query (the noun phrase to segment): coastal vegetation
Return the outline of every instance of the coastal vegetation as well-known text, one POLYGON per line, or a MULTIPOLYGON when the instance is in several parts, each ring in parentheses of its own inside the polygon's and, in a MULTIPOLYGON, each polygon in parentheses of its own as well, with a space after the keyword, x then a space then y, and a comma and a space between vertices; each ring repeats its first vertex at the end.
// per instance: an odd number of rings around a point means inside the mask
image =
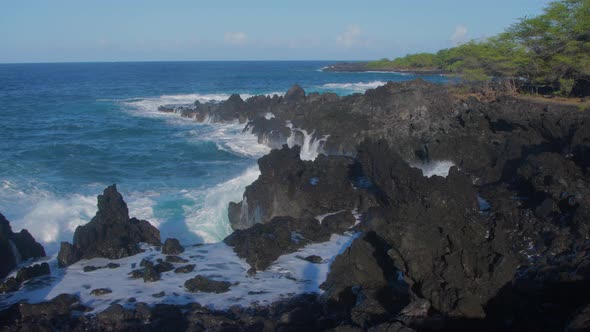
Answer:
POLYGON ((499 35, 483 40, 473 40, 455 47, 441 50, 435 53, 425 53, 411 54, 391 60, 383 59, 367 63, 367 67, 374 70, 384 69, 415 70, 439 70, 447 73, 460 75, 467 81, 487 83, 493 80, 502 82, 511 89, 519 89, 525 92, 571 96, 587 96, 590 89, 590 0, 561 0, 551 2, 538 17, 522 18, 499 35))

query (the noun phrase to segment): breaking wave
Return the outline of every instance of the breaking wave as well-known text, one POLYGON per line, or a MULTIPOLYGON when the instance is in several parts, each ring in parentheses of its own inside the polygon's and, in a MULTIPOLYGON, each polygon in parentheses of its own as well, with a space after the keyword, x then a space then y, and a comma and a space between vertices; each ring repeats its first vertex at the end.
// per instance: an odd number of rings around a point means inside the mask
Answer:
POLYGON ((320 86, 324 89, 342 90, 356 92, 363 92, 369 89, 373 89, 386 84, 386 81, 374 81, 370 82, 342 83, 330 83, 320 86))

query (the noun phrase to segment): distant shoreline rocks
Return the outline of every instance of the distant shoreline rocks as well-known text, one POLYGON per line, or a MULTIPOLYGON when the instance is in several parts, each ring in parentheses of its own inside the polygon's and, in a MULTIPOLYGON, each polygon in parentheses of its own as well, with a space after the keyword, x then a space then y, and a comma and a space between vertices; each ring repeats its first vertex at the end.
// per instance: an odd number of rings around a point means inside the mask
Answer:
POLYGON ((388 72, 404 74, 421 75, 447 75, 451 73, 443 70, 435 69, 406 68, 371 67, 368 62, 339 62, 322 68, 321 71, 332 72, 388 72))

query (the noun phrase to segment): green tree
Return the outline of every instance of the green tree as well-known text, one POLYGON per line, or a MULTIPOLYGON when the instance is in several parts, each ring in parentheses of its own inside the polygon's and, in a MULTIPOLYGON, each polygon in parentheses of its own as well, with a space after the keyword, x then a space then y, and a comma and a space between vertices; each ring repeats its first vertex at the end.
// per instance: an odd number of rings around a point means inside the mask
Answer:
POLYGON ((533 18, 525 18, 508 29, 508 34, 516 41, 524 47, 531 60, 526 68, 527 77, 531 77, 533 82, 543 82, 561 86, 560 82, 584 80, 590 80, 590 0, 563 0, 553 2, 545 9, 543 14, 533 18))
POLYGON ((523 18, 500 35, 481 41, 471 41, 456 47, 440 50, 436 54, 426 53, 410 54, 390 61, 386 59, 370 63, 374 67, 400 69, 435 68, 462 75, 467 79, 481 81, 484 77, 502 79, 510 91, 516 91, 516 80, 525 79, 534 86, 550 85, 564 95, 569 95, 580 82, 590 83, 590 0, 561 0, 552 2, 546 7, 541 15, 531 18, 523 18))

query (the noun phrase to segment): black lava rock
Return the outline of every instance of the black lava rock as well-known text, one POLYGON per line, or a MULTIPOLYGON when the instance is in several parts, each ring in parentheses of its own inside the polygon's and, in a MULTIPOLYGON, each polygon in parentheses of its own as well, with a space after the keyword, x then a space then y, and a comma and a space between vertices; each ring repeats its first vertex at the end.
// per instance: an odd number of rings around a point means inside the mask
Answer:
POLYGON ((315 264, 319 264, 323 261, 321 257, 316 255, 312 255, 302 258, 307 261, 315 264))
POLYGON ((112 293, 112 290, 107 288, 100 288, 92 290, 90 294, 94 296, 100 296, 112 293))
POLYGON ((143 276, 144 282, 154 282, 160 280, 161 278, 160 274, 151 262, 147 262, 145 265, 143 272, 143 276))
POLYGON ((200 275, 197 276, 186 281, 184 285, 190 292, 196 292, 219 293, 223 293, 229 291, 231 283, 224 281, 216 281, 200 275))
POLYGON ((3 253, 0 257, 0 278, 3 278, 7 275, 22 261, 32 258, 44 257, 45 253, 44 249, 31 235, 25 228, 18 233, 13 233, 10 223, 1 213, 0 216, 0 252, 3 253))
POLYGON ((166 261, 172 263, 186 263, 189 261, 181 257, 177 256, 166 256, 166 261))
POLYGON ((167 262, 160 262, 154 266, 154 268, 158 273, 162 273, 174 270, 174 267, 171 263, 167 262))
POLYGON ((159 231, 147 221, 134 218, 129 218, 127 206, 121 195, 117 190, 115 184, 106 188, 103 194, 98 196, 98 210, 96 216, 87 224, 79 227, 75 230, 73 245, 63 242, 58 257, 58 262, 61 267, 68 266, 82 258, 104 257, 114 259, 135 255, 140 252, 139 243, 144 242, 154 245, 160 244, 159 231))
POLYGON ((14 277, 7 278, 4 282, 0 283, 0 293, 5 293, 17 291, 24 282, 38 277, 50 274, 50 268, 48 263, 43 263, 39 264, 36 264, 28 267, 24 267, 18 270, 16 276, 14 277))
POLYGON ((196 265, 194 264, 189 264, 184 266, 176 268, 174 271, 176 273, 189 273, 193 271, 195 269, 196 265))
POLYGON ((176 255, 180 254, 184 252, 184 248, 177 239, 173 238, 167 238, 162 249, 162 253, 166 255, 176 255))

